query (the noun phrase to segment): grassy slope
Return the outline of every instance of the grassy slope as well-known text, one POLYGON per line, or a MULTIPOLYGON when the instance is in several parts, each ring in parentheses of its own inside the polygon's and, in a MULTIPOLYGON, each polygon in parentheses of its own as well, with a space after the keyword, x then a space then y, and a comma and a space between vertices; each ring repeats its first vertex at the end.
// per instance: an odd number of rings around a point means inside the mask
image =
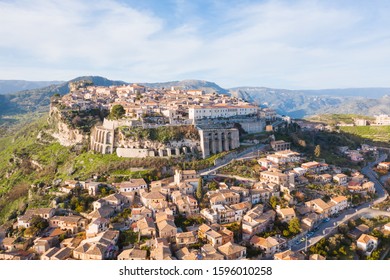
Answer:
MULTIPOLYGON (((15 128, 6 137, 0 138, 0 223, 24 208, 27 202, 34 205, 38 201, 27 201, 28 191, 31 185, 52 185, 54 179, 69 179, 78 178, 82 180, 90 178, 96 174, 107 175, 109 181, 127 177, 137 178, 142 177, 149 181, 161 178, 163 172, 174 166, 187 169, 203 169, 213 165, 214 160, 226 153, 219 154, 204 160, 197 160, 187 161, 182 158, 119 158, 115 154, 109 155, 94 154, 93 152, 77 152, 54 141, 52 137, 44 132, 48 129, 47 115, 23 127, 19 126, 15 128), (39 169, 36 164, 40 165, 39 169)), ((42 198, 42 206, 49 202, 49 198, 42 198)))
POLYGON ((308 120, 316 122, 320 122, 325 123, 331 125, 335 125, 338 123, 352 124, 354 123, 354 119, 363 119, 372 120, 375 118, 366 116, 354 114, 323 114, 319 115, 311 116, 308 120))
POLYGON ((376 141, 381 141, 388 142, 390 139, 390 126, 354 126, 352 127, 340 127, 340 130, 344 132, 352 134, 357 135, 363 138, 367 138, 376 141))

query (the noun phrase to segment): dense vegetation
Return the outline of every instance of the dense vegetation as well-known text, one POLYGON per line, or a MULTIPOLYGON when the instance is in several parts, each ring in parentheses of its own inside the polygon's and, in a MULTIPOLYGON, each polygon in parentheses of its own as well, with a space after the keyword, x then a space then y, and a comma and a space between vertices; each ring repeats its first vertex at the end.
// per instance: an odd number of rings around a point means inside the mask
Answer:
MULTIPOLYGON (((327 163, 345 167, 348 168, 359 168, 364 165, 364 162, 357 163, 352 161, 347 157, 341 154, 338 150, 339 147, 344 146, 348 146, 351 150, 360 148, 363 143, 381 146, 386 146, 386 142, 375 142, 357 135, 343 132, 313 131, 302 131, 299 127, 295 127, 291 125, 283 127, 275 134, 277 139, 279 139, 292 142, 294 149, 307 155, 310 160, 319 160, 324 159, 327 163), (315 151, 318 146, 317 153, 319 149, 319 157, 315 157, 315 151)), ((370 160, 370 157, 366 157, 367 160, 370 160)))
POLYGON ((62 110, 60 114, 61 114, 61 120, 65 123, 71 128, 80 130, 84 132, 90 132, 91 128, 98 122, 103 120, 107 116, 108 112, 107 110, 92 109, 90 110, 62 110))
POLYGON ((259 178, 260 174, 262 170, 257 161, 257 160, 253 159, 255 160, 235 160, 223 167, 219 170, 219 173, 224 174, 239 176, 247 178, 259 178))
POLYGON ((170 141, 179 141, 185 139, 192 139, 199 140, 199 134, 196 128, 191 125, 186 126, 163 126, 155 128, 151 128, 133 127, 132 128, 126 127, 122 127, 121 131, 126 137, 137 140, 144 140, 157 141, 162 143, 166 143, 170 141))

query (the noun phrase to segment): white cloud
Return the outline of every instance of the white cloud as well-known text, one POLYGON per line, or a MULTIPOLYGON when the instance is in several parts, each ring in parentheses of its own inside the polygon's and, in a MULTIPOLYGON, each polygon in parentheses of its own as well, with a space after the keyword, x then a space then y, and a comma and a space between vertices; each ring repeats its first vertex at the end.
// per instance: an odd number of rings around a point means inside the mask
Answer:
MULTIPOLYGON (((11 2, 0 2, 0 61, 2 65, 0 72, 1 78, 50 79, 67 79, 86 74, 102 75, 114 79, 123 79, 129 81, 158 81, 194 78, 211 80, 226 86, 253 85, 290 88, 310 88, 368 86, 389 86, 387 65, 390 61, 388 20, 382 10, 375 19, 375 24, 371 26, 367 23, 374 15, 367 15, 364 7, 334 6, 322 1, 298 1, 293 3, 285 1, 268 1, 258 4, 240 4, 218 8, 212 15, 217 18, 202 16, 196 8, 177 0, 176 17, 180 16, 181 21, 172 27, 172 19, 160 18, 151 12, 140 11, 121 3, 105 0, 94 1, 58 0, 49 1, 39 0, 35 1, 19 0, 11 2)), ((173 16, 168 12, 167 17, 173 16)))
POLYGON ((122 56, 126 54, 134 56, 140 51, 140 44, 159 31, 162 25, 161 20, 141 13, 135 10, 111 1, 98 1, 91 4, 78 1, 18 1, 17 4, 1 3, 0 12, 0 36, 5 39, 0 42, 1 47, 11 47, 20 52, 29 54, 47 63, 54 63, 74 59, 77 66, 78 60, 94 65, 103 65, 120 61, 122 56))

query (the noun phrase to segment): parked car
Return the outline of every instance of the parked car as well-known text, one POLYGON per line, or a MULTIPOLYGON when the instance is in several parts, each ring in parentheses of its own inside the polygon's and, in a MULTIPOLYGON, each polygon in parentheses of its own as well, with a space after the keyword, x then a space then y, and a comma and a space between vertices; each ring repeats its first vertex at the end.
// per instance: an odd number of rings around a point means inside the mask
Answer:
POLYGON ((304 236, 307 238, 309 238, 314 235, 314 232, 309 232, 304 236))

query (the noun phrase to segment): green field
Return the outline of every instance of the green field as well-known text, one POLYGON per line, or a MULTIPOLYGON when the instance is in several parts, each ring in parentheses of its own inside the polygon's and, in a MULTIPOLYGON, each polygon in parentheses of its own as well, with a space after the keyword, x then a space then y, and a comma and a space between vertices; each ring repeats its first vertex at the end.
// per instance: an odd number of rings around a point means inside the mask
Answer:
POLYGON ((372 117, 354 114, 320 114, 322 115, 317 115, 309 117, 307 120, 315 122, 320 122, 325 123, 331 125, 335 125, 339 123, 352 124, 354 123, 354 119, 359 119, 374 120, 374 118, 372 117))
POLYGON ((360 137, 382 142, 389 142, 390 140, 390 126, 354 126, 352 127, 340 127, 340 130, 343 132, 352 134, 360 136, 360 137))

